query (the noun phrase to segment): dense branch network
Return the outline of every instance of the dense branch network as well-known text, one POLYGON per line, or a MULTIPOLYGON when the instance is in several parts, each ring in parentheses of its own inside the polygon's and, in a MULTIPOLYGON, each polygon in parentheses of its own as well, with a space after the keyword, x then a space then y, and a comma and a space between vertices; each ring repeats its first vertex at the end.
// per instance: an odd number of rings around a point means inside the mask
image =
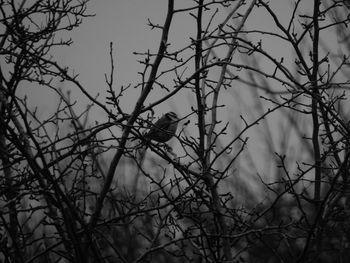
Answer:
POLYGON ((133 52, 143 67, 136 82, 118 87, 115 78, 115 52, 120 52, 110 43, 110 73, 105 75, 105 97, 93 94, 83 85, 76 70, 61 65, 56 59, 55 50, 73 43, 64 37, 91 16, 88 12, 88 1, 67 0, 51 1, 0 1, 0 96, 0 205, 0 262, 240 262, 285 262, 321 260, 325 262, 345 261, 350 237, 347 220, 349 213, 349 133, 347 100, 349 85, 347 67, 350 60, 347 29, 350 19, 347 1, 296 0, 284 14, 280 12, 278 1, 249 0, 196 0, 181 4, 169 0, 163 23, 158 25, 148 18, 148 26, 159 33, 158 48, 133 52), (145 135, 160 116, 159 107, 179 96, 190 98, 176 110, 180 119, 177 132, 168 144, 147 139, 145 135), (28 97, 35 86, 56 95, 56 108, 44 114, 19 91, 26 89, 28 97), (175 43, 173 36, 182 17, 191 18, 191 29, 180 29, 191 36, 175 43), (133 88, 139 92, 131 111, 123 103, 123 99, 133 88), (72 94, 72 90, 89 102, 83 109, 72 94), (103 112, 104 121, 91 121, 91 112, 103 112), (340 36, 335 49, 327 40, 335 32, 340 36), (257 24, 260 18, 272 23, 273 28, 257 24), (146 155, 140 158, 140 151, 145 147, 146 155))

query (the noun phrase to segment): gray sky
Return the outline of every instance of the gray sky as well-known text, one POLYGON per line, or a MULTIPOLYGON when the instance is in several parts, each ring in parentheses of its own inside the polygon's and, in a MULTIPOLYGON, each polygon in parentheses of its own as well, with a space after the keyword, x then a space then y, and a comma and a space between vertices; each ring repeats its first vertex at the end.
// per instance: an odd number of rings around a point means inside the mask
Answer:
MULTIPOLYGON (((132 86, 140 82, 140 76, 136 73, 144 68, 136 60, 142 58, 132 54, 136 51, 140 52, 149 50, 155 52, 158 48, 160 37, 160 30, 152 30, 146 25, 149 17, 154 24, 163 24, 167 8, 167 0, 90 0, 87 11, 97 16, 86 18, 81 26, 69 34, 74 42, 72 46, 59 49, 55 58, 64 65, 68 66, 79 75, 78 79, 90 94, 95 95, 100 93, 100 101, 104 102, 106 95, 106 84, 104 78, 105 73, 110 74, 109 42, 113 42, 116 68, 114 85, 116 90, 122 85, 127 86, 130 82, 132 86)), ((171 43, 170 49, 174 50, 189 43, 189 36, 195 32, 195 26, 193 18, 188 15, 176 14, 171 27, 169 43, 171 43)), ((235 83, 231 92, 223 93, 220 104, 229 105, 219 113, 222 119, 233 119, 237 122, 241 122, 239 115, 247 113, 244 108, 232 110, 234 99, 244 99, 247 107, 254 104, 246 88, 235 83)), ((164 103, 155 109, 157 117, 175 106, 180 116, 191 112, 190 108, 194 102, 193 92, 185 91, 174 97, 170 104, 164 103)), ((253 29, 270 29, 275 27, 272 20, 263 9, 258 9, 248 19, 246 28, 253 29)), ((52 108, 54 98, 38 87, 31 94, 32 105, 38 105, 44 111, 52 108)), ((290 46, 264 38, 263 46, 267 51, 271 51, 275 57, 284 57, 287 64, 290 46)), ((291 4, 289 0, 271 0, 271 6, 280 16, 285 23, 289 20, 291 4)), ((140 90, 131 89, 124 98, 122 105, 127 112, 131 112, 140 90)), ((80 105, 84 105, 88 102, 77 88, 66 85, 65 89, 71 90, 74 98, 80 105)), ((104 121, 106 117, 102 112, 96 110, 91 112, 90 119, 91 123, 104 121)), ((254 150, 259 149, 264 153, 264 148, 259 148, 259 138, 249 134, 254 150)), ((176 7, 187 7, 193 1, 183 0, 176 0, 176 7)), ((163 95, 153 89, 151 99, 163 95)), ((270 65, 260 61, 266 70, 270 65)), ((166 69, 166 64, 161 64, 161 70, 166 69)), ((228 11, 224 10, 221 17, 225 16, 228 11)), ((263 36, 257 36, 256 40, 261 39, 263 36)), ((273 119, 276 114, 268 118, 273 119)), ((294 59, 289 62, 294 63, 294 59)))
MULTIPOLYGON (((104 73, 110 74, 109 42, 114 42, 115 81, 114 85, 117 89, 120 85, 136 84, 140 82, 140 76, 137 72, 142 70, 143 66, 136 61, 142 57, 133 55, 133 52, 156 51, 160 40, 160 30, 152 30, 146 24, 149 17, 154 24, 163 24, 167 8, 167 0, 149 0, 145 1, 135 0, 91 0, 88 4, 88 12, 97 16, 85 19, 80 27, 68 33, 74 42, 70 47, 60 48, 56 55, 56 59, 62 64, 68 66, 79 75, 78 79, 92 95, 101 94, 100 98, 104 100, 106 87, 104 73)), ((175 14, 171 28, 170 37, 171 48, 184 47, 189 41, 189 37, 195 30, 194 20, 189 15, 175 14)), ((247 22, 247 27, 251 26, 264 28, 273 26, 271 19, 267 19, 267 15, 259 12, 250 17, 247 22)), ((265 41, 264 46, 267 50, 271 49, 277 56, 286 56, 287 47, 275 42, 265 41)), ((40 91, 35 97, 35 104, 52 105, 47 98, 45 92, 40 91)), ((289 0, 278 1, 272 0, 274 8, 282 10, 290 7, 289 0)), ((186 0, 176 0, 176 8, 189 6, 193 2, 186 0)), ((139 92, 129 90, 128 96, 125 96, 125 100, 135 101, 139 92)), ((79 92, 73 87, 66 86, 76 98, 83 102, 79 92)), ((132 103, 128 103, 124 106, 130 111, 132 110, 132 103)), ((226 11, 223 16, 227 15, 226 11)))

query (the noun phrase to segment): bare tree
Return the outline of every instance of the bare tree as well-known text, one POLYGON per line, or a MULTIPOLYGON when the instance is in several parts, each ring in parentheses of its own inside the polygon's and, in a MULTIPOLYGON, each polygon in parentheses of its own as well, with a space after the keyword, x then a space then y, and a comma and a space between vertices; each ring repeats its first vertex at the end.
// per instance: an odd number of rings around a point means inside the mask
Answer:
POLYGON ((277 262, 345 262, 349 252, 349 202, 348 198, 349 136, 347 97, 348 84, 347 69, 349 50, 347 29, 350 19, 347 1, 291 1, 288 9, 281 13, 274 1, 250 0, 189 1, 181 6, 169 0, 164 21, 161 25, 149 21, 150 28, 159 31, 159 45, 156 51, 135 52, 144 68, 137 83, 119 87, 115 83, 114 46, 110 45, 110 73, 105 77, 106 96, 102 99, 88 92, 72 69, 60 65, 55 59, 55 49, 72 43, 64 34, 79 26, 84 18, 91 16, 87 11, 87 1, 64 0, 60 1, 1 1, 0 65, 0 152, 1 166, 0 259, 5 262, 277 262), (179 128, 172 141, 177 147, 145 139, 144 135, 154 123, 158 106, 178 95, 189 97, 192 104, 182 110, 179 128), (24 87, 29 89, 36 86, 52 91, 58 98, 57 107, 52 114, 42 115, 18 91, 24 87), (185 16, 192 17, 195 30, 189 39, 183 39, 180 46, 172 47, 170 39, 174 21, 185 16), (120 101, 130 88, 136 88, 140 91, 131 112, 127 112, 120 101), (67 88, 78 91, 90 101, 87 107, 81 111, 67 88), (89 122, 89 113, 94 110, 103 110, 106 122, 89 122), (251 22, 254 16, 271 21, 273 28, 251 22), (282 54, 270 47, 270 42, 287 48, 282 54), (162 90, 165 95, 157 100, 152 97, 153 90, 162 90), (329 39, 336 34, 338 38, 335 46, 329 39), (145 157, 140 158, 140 151, 146 148, 145 157))

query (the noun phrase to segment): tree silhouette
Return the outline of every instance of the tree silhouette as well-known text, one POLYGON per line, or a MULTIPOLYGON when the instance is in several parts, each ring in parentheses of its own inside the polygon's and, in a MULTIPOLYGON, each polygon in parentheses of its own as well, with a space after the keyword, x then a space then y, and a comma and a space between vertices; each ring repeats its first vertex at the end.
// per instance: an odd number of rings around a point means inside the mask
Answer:
POLYGON ((349 158, 348 91, 347 66, 349 62, 348 25, 350 21, 348 1, 292 0, 284 12, 280 13, 279 1, 245 0, 190 1, 176 5, 174 0, 169 0, 163 24, 157 24, 148 19, 148 26, 160 33, 157 51, 134 51, 143 69, 135 85, 119 86, 115 84, 114 44, 110 44, 110 74, 105 76, 105 98, 89 93, 73 69, 62 66, 55 56, 55 49, 71 45, 73 40, 64 38, 91 15, 87 9, 87 1, 60 0, 56 1, 1 1, 0 70, 0 204, 0 259, 4 262, 279 262, 345 262, 349 254, 349 217, 348 184, 349 158), (181 118, 177 133, 169 144, 145 140, 144 135, 160 115, 158 106, 178 96, 189 98, 181 109, 174 109, 181 118), (30 90, 34 87, 46 88, 57 95, 57 106, 52 114, 42 114, 19 91, 24 88, 30 90), (184 16, 193 18, 191 37, 172 45, 177 20, 184 16), (134 102, 132 111, 126 111, 121 102, 133 87, 138 90, 138 96, 134 102), (82 111, 71 95, 71 90, 77 91, 90 102, 82 111), (97 110, 104 113, 105 121, 91 122, 90 113, 97 110), (140 153, 145 142, 148 148, 143 157, 140 153), (254 17, 260 18, 268 24, 257 24, 254 17), (155 98, 151 95, 156 92, 163 94, 155 98))

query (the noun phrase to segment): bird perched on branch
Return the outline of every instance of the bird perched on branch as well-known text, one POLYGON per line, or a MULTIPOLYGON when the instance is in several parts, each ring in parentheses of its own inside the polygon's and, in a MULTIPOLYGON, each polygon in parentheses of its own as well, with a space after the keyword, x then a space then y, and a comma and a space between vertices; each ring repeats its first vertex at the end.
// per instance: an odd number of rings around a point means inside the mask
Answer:
MULTIPOLYGON (((168 141, 173 137, 174 137, 176 132, 179 120, 176 113, 171 111, 163 115, 163 116, 150 126, 149 131, 143 135, 143 141, 140 145, 145 147, 141 147, 140 156, 141 156, 140 160, 140 164, 142 164, 145 156, 146 151, 149 146, 149 142, 152 140, 160 143, 164 143, 168 141)), ((171 148, 165 144, 164 147, 168 148, 167 149, 167 150, 171 150, 171 148)))
POLYGON ((152 140, 163 143, 168 141, 169 140, 175 135, 177 128, 179 120, 176 113, 172 112, 167 112, 169 113, 164 114, 160 119, 153 124, 152 125, 148 133, 145 134, 144 137, 147 140, 152 140))
MULTIPOLYGON (((177 128, 179 120, 176 113, 172 112, 168 112, 162 116, 159 120, 152 124, 148 132, 144 134, 144 138, 146 141, 145 147, 141 148, 139 152, 139 168, 137 174, 135 178, 134 187, 134 193, 136 193, 140 173, 144 160, 148 146, 148 142, 152 140, 157 142, 164 143, 170 140, 175 135, 177 128)), ((169 152, 174 155, 171 150, 169 152)), ((169 151, 169 146, 168 149, 169 151)))

